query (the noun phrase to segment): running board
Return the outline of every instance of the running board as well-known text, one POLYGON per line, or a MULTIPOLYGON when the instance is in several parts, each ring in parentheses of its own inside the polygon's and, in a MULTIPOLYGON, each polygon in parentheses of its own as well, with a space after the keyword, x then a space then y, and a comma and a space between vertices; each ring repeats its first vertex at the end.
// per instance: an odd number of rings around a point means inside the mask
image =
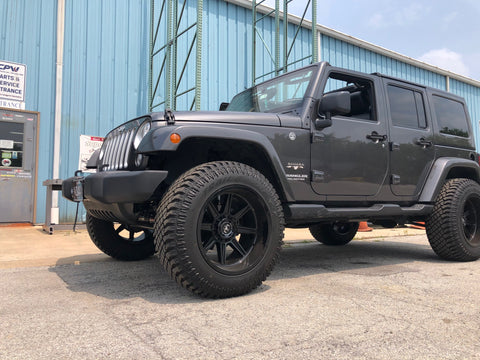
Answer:
POLYGON ((423 204, 416 204, 410 207, 404 207, 394 204, 377 204, 370 207, 352 208, 328 208, 323 205, 309 204, 291 204, 285 206, 285 217, 288 224, 312 223, 322 221, 337 221, 342 220, 357 221, 373 219, 392 218, 398 218, 422 217, 430 214, 433 209, 433 205, 423 204))

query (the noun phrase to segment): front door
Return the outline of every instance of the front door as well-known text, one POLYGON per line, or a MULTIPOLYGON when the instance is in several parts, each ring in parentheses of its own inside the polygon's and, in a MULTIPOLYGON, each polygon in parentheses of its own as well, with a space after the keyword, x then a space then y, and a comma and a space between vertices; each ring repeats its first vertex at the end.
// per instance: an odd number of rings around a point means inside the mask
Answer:
POLYGON ((321 130, 315 129, 312 138, 311 164, 312 168, 312 187, 315 192, 322 195, 341 196, 360 196, 364 197, 373 196, 378 193, 387 176, 389 151, 388 147, 387 128, 385 119, 380 119, 379 112, 375 107, 376 91, 380 91, 374 86, 375 82, 373 77, 331 72, 327 81, 324 93, 339 91, 346 91, 350 92, 351 106, 350 113, 339 116, 333 116, 331 126, 321 130))
POLYGON ((36 153, 37 131, 38 113, 34 113, 15 110, 0 109, 0 223, 23 222, 34 222, 36 171, 36 153))

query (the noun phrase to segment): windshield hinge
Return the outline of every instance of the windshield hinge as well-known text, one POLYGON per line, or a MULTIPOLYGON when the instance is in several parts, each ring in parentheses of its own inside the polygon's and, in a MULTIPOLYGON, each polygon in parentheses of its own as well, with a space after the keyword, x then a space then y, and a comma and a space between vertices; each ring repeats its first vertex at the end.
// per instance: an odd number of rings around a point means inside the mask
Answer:
POLYGON ((164 120, 168 123, 166 124, 171 125, 175 124, 175 117, 172 111, 173 110, 166 108, 164 114, 164 120))

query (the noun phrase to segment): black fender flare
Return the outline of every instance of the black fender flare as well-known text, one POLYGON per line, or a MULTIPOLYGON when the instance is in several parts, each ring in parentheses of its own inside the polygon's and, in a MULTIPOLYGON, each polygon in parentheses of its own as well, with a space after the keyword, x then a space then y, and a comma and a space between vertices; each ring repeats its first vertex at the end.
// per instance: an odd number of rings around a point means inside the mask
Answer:
POLYGON ((153 130, 144 137, 139 146, 137 152, 146 154, 161 151, 176 151, 182 142, 188 139, 196 138, 197 139, 214 139, 231 140, 251 143, 260 147, 265 153, 270 162, 287 201, 294 201, 293 191, 287 181, 287 177, 279 157, 270 140, 264 135, 254 131, 230 127, 226 127, 207 125, 181 125, 179 126, 173 126, 161 127, 153 130), (182 141, 176 144, 170 141, 170 135, 174 133, 180 135, 182 141))
POLYGON ((422 192, 419 199, 419 202, 434 202, 449 174, 451 170, 456 169, 469 171, 474 174, 473 180, 478 182, 480 179, 480 167, 477 162, 467 159, 462 159, 450 157, 443 157, 436 160, 433 165, 422 192))

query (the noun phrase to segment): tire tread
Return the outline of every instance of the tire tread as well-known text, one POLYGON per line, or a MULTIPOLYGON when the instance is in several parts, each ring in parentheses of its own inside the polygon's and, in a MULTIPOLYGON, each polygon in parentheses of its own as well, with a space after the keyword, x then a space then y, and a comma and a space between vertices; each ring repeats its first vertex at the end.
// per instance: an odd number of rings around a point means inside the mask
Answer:
POLYGON ((156 249, 159 253, 160 262, 173 279, 184 288, 200 296, 210 298, 221 298, 242 295, 258 287, 268 276, 277 262, 282 244, 284 229, 283 210, 276 191, 267 179, 255 169, 241 163, 226 161, 220 161, 200 165, 188 171, 179 177, 168 190, 158 207, 155 223, 155 230, 154 234, 156 249), (233 289, 222 287, 201 276, 192 264, 187 254, 187 245, 184 238, 183 226, 187 220, 186 211, 188 206, 198 193, 201 187, 218 178, 233 175, 244 175, 255 178, 268 193, 274 204, 273 215, 280 219, 280 230, 276 245, 275 253, 271 262, 251 281, 233 289))

